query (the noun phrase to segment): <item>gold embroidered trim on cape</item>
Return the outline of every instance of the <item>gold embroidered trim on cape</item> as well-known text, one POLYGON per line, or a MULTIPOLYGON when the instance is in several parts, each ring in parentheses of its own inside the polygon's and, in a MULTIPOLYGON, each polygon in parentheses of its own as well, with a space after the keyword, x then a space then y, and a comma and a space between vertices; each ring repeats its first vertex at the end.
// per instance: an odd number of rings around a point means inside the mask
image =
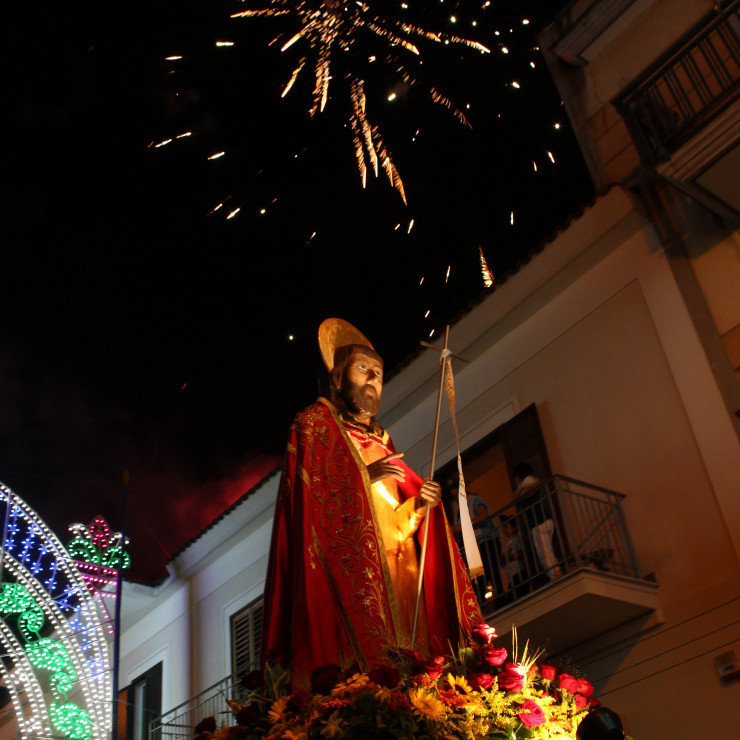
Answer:
POLYGON ((343 623, 356 660, 364 671, 368 670, 368 664, 364 655, 348 614, 340 596, 337 586, 326 561, 326 557, 313 525, 311 526, 313 544, 317 557, 321 566, 334 599, 335 605, 343 623))

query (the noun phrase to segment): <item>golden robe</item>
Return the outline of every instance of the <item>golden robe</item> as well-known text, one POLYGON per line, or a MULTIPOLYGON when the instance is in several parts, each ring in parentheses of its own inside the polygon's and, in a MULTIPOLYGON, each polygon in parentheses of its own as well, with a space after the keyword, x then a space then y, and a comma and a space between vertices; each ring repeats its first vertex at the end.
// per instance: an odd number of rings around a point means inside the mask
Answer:
MULTIPOLYGON (((417 511, 415 507, 416 499, 412 497, 404 500, 400 494, 395 479, 385 479, 371 485, 371 489, 377 525, 380 530, 385 548, 390 575, 398 606, 401 632, 397 639, 401 647, 412 648, 413 623, 418 585, 419 566, 414 536, 425 515, 426 506, 417 511)), ((362 430, 344 420, 344 427, 364 463, 368 465, 394 453, 387 431, 378 436, 362 430)), ((413 648, 424 655, 429 653, 429 644, 423 599, 420 606, 416 632, 413 648)))

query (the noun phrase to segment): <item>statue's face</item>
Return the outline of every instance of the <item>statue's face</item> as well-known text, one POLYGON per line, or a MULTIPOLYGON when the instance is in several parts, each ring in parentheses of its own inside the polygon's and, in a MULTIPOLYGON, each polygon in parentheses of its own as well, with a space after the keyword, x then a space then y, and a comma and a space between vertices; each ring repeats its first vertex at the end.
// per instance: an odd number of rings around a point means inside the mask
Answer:
POLYGON ((382 392, 383 370, 383 363, 379 358, 357 348, 352 352, 343 372, 340 389, 340 393, 349 412, 359 420, 365 420, 373 418, 378 412, 382 392))

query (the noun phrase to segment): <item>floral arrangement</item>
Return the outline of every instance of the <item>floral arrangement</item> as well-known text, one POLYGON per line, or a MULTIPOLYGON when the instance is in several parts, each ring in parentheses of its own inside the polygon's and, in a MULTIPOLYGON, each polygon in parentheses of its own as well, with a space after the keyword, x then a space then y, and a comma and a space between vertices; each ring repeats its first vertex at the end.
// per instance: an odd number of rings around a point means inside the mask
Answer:
POLYGON ((366 672, 330 665, 315 670, 311 677, 311 691, 299 690, 289 694, 289 673, 280 666, 269 666, 263 671, 254 671, 243 677, 243 685, 251 692, 249 704, 227 701, 237 724, 218 727, 214 717, 207 718, 196 727, 197 740, 345 740, 375 737, 390 740, 477 740, 485 738, 575 739, 578 724, 598 702, 593 697, 593 687, 587 680, 560 672, 555 666, 537 662, 538 655, 516 657, 516 635, 512 659, 504 647, 494 647, 495 629, 484 623, 475 626, 473 644, 459 650, 457 656, 423 659, 414 651, 398 649, 391 651, 389 664, 376 665, 366 672))

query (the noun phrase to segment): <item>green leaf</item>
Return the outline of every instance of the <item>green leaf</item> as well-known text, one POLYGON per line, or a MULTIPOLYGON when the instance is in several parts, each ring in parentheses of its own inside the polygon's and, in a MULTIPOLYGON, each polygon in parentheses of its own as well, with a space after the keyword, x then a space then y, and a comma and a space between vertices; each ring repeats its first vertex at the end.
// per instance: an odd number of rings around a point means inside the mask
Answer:
POLYGON ((377 700, 375 696, 371 694, 358 696, 353 702, 353 714, 357 713, 361 713, 373 717, 377 714, 377 700))

